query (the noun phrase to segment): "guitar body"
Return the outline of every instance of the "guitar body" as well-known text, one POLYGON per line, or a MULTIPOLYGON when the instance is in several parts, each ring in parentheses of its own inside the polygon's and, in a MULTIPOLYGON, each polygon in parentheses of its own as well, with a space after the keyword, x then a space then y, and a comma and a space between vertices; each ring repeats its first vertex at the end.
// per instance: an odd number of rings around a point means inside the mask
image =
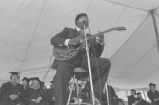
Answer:
POLYGON ((79 51, 73 48, 65 47, 55 47, 53 50, 53 56, 58 60, 68 60, 74 57, 75 55, 76 57, 76 55, 78 52, 79 51))

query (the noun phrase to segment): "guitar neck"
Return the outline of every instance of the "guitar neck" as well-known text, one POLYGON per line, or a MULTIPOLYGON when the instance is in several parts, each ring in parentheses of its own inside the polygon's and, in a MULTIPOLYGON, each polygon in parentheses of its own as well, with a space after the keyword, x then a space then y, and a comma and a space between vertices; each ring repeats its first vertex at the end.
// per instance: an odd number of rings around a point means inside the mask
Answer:
MULTIPOLYGON (((115 30, 114 29, 114 28, 113 28, 106 30, 102 32, 99 33, 102 34, 115 30)), ((90 36, 92 37, 87 38, 87 40, 89 40, 93 38, 95 38, 99 36, 99 34, 95 34, 95 35, 90 36)))

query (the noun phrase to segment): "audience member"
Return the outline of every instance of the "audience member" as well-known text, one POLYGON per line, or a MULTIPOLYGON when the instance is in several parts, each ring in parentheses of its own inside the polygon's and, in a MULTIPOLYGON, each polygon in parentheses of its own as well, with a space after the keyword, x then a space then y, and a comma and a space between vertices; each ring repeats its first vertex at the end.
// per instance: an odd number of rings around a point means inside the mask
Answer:
POLYGON ((54 81, 49 81, 51 82, 50 89, 47 90, 47 96, 49 105, 55 105, 55 101, 54 90, 54 81))
POLYGON ((139 91, 137 94, 137 99, 135 103, 137 104, 135 105, 150 105, 147 101, 143 99, 141 93, 139 91))
POLYGON ((28 105, 46 105, 43 100, 44 100, 43 97, 43 93, 40 86, 40 82, 41 82, 38 77, 31 78, 32 82, 31 83, 31 89, 30 87, 27 93, 28 93, 27 97, 28 95, 28 105))
POLYGON ((159 92, 157 91, 156 90, 156 84, 152 83, 150 83, 149 86, 149 91, 147 93, 148 98, 150 99, 153 105, 159 105, 159 92))
POLYGON ((135 101, 138 99, 134 96, 136 95, 136 90, 132 89, 131 90, 131 94, 132 95, 128 96, 128 105, 135 105, 135 101))
POLYGON ((10 81, 3 84, 2 85, 0 89, 0 99, 1 97, 0 105, 25 105, 24 101, 23 103, 24 99, 24 89, 22 85, 18 83, 19 79, 19 77, 18 72, 11 72, 10 81))

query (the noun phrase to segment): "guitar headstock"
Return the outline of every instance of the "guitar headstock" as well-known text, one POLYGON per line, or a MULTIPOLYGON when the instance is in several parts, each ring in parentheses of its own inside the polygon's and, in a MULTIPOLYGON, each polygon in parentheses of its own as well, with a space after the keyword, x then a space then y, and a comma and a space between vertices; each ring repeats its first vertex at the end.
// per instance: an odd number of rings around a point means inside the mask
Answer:
POLYGON ((112 29, 120 31, 122 30, 126 30, 126 28, 124 27, 116 27, 112 29))

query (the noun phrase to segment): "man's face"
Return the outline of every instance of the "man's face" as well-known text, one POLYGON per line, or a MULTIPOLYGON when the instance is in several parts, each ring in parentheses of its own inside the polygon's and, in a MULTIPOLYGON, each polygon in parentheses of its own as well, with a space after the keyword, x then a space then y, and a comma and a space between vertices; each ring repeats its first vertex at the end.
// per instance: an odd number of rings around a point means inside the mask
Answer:
POLYGON ((11 82, 13 83, 17 83, 19 79, 19 76, 17 75, 12 75, 11 78, 11 82))
POLYGON ((87 16, 83 16, 79 18, 80 19, 76 21, 76 23, 77 27, 78 27, 83 30, 84 29, 88 28, 89 24, 89 20, 87 16))
POLYGON ((22 82, 23 86, 27 86, 28 84, 29 83, 25 80, 22 82))
POLYGON ((131 91, 131 95, 135 95, 137 93, 135 91, 131 91))
POLYGON ((40 82, 36 80, 33 80, 32 83, 32 87, 38 89, 40 88, 40 82))
POLYGON ((138 93, 137 98, 142 99, 142 95, 140 93, 139 95, 138 93))
POLYGON ((150 87, 150 90, 155 90, 155 86, 152 85, 148 87, 150 87))

